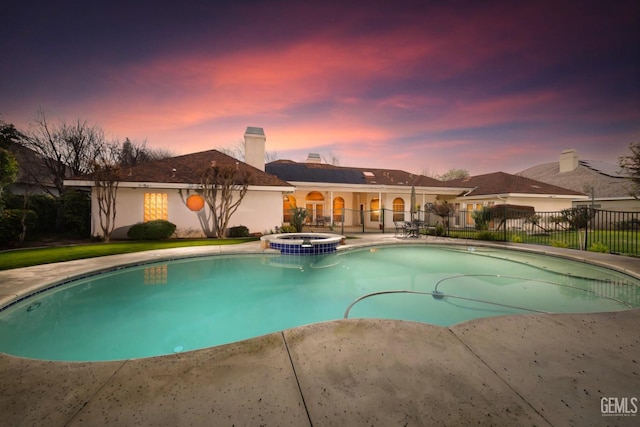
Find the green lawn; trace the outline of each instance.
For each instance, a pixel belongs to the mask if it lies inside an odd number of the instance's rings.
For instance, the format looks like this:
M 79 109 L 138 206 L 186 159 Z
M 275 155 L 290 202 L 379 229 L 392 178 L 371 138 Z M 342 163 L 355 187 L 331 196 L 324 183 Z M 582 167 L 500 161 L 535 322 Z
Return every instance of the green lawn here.
M 639 231 L 597 230 L 593 230 L 588 232 L 588 245 L 587 249 L 595 250 L 596 246 L 606 252 L 616 253 L 628 256 L 640 256 L 640 245 L 638 241 L 640 237 Z M 564 247 L 575 249 L 579 249 L 584 241 L 584 231 L 578 232 L 569 230 L 565 231 L 559 231 L 537 234 L 529 234 L 524 232 L 514 231 L 508 231 L 505 236 L 504 230 L 496 231 L 489 233 L 498 241 L 506 241 Z M 449 233 L 450 237 L 473 239 L 482 238 L 479 231 L 469 230 L 459 231 L 453 230 Z
M 197 246 L 222 245 L 237 244 L 256 240 L 256 238 L 235 238 L 233 239 L 209 239 L 185 240 L 146 241 L 85 244 L 27 249 L 12 250 L 0 252 L 0 270 L 4 270 L 44 264 L 111 255 L 137 252 L 150 250 Z

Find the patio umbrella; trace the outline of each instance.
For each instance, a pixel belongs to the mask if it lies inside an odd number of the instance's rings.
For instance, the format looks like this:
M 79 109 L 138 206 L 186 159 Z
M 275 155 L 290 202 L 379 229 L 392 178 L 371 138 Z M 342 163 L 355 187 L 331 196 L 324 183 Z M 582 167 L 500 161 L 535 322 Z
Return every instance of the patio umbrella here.
M 412 185 L 411 192 L 410 204 L 411 204 L 410 208 L 411 220 L 412 222 L 414 219 L 414 215 L 416 212 L 416 196 L 415 187 L 416 186 Z

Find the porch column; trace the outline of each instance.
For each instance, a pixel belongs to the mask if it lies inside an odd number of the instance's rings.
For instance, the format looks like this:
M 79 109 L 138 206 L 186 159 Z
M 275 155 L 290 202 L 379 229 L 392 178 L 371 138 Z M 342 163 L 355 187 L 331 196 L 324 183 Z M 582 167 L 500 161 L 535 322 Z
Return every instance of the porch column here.
M 334 193 L 332 189 L 330 192 L 330 199 L 329 204 L 330 202 L 330 208 L 329 213 L 330 211 L 330 217 L 329 224 L 332 225 L 333 225 L 333 220 L 334 216 L 333 207 Z
M 379 223 L 380 223 L 382 219 L 382 226 L 384 229 L 384 213 L 383 206 L 384 206 L 382 197 L 382 193 L 383 192 L 379 191 L 379 198 L 378 196 L 379 204 L 379 211 L 380 209 L 379 216 Z

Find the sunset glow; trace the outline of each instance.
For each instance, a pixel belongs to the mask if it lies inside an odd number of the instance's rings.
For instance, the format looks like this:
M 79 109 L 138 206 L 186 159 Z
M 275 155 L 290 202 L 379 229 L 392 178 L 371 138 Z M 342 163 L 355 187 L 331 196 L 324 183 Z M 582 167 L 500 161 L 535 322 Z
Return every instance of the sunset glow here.
M 465 168 L 472 174 L 502 171 L 514 173 L 536 164 L 557 161 L 562 149 L 577 148 L 580 158 L 617 162 L 618 157 L 627 154 L 629 143 L 640 140 L 640 113 L 639 6 L 634 1 L 538 2 L 454 2 L 408 1 L 359 3 L 335 6 L 322 2 L 234 2 L 215 4 L 186 1 L 172 6 L 114 1 L 87 12 L 85 2 L 40 5 L 29 0 L 7 7 L 6 35 L 0 39 L 4 52 L 12 52 L 0 65 L 0 118 L 25 130 L 40 108 L 52 119 L 84 119 L 100 124 L 111 138 L 136 140 L 180 154 L 238 145 L 247 126 L 264 127 L 268 150 L 291 160 L 304 161 L 308 152 L 337 155 L 342 165 L 383 167 L 435 174 L 454 168 Z

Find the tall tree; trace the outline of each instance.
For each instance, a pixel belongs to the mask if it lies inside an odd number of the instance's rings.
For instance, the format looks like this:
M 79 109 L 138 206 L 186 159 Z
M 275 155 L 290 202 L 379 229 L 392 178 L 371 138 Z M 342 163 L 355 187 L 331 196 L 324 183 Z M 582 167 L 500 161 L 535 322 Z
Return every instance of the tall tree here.
M 123 167 L 130 167 L 150 160 L 149 155 L 146 149 L 146 142 L 141 143 L 133 142 L 128 138 L 126 138 L 121 147 L 119 157 L 119 164 Z
M 630 143 L 629 147 L 631 154 L 619 158 L 619 164 L 622 169 L 628 173 L 631 180 L 634 184 L 633 196 L 636 198 L 640 198 L 640 142 Z
M 23 140 L 25 136 L 21 132 L 17 130 L 13 124 L 7 123 L 0 119 L 0 148 L 8 149 L 12 143 L 19 143 Z
M 18 164 L 13 154 L 7 150 L 0 148 L 0 212 L 2 209 L 1 197 L 5 187 L 10 184 L 14 182 L 18 172 Z
M 219 165 L 214 161 L 202 174 L 201 179 L 202 195 L 210 210 L 212 230 L 216 237 L 223 238 L 231 217 L 236 211 L 240 205 L 248 190 L 252 177 L 250 172 L 244 168 L 240 168 L 238 162 L 234 165 L 229 164 Z
M 110 238 L 115 226 L 117 194 L 120 180 L 120 167 L 118 162 L 121 152 L 119 145 L 116 143 L 110 143 L 105 145 L 99 156 L 94 160 L 92 173 L 94 182 L 94 193 L 98 204 L 99 222 L 105 242 L 109 242 Z
M 18 142 L 22 136 L 12 124 L 8 124 L 1 120 L 0 121 L 0 211 L 2 211 L 1 197 L 4 189 L 7 185 L 13 183 L 17 176 L 18 172 L 18 163 L 14 155 L 8 150 L 7 150 L 12 142 Z
M 40 110 L 37 117 L 31 125 L 24 141 L 24 145 L 37 153 L 42 159 L 45 167 L 50 173 L 54 186 L 60 195 L 64 189 L 64 179 L 70 176 L 92 173 L 93 165 L 106 144 L 103 130 L 97 125 L 78 119 L 74 124 L 70 124 L 62 120 L 56 125 L 49 124 L 44 113 Z M 36 179 L 40 174 L 32 174 Z
M 120 148 L 119 161 L 120 167 L 130 167 L 153 160 L 175 157 L 175 153 L 165 149 L 154 149 L 147 147 L 146 140 L 141 142 L 132 141 L 127 137 Z

